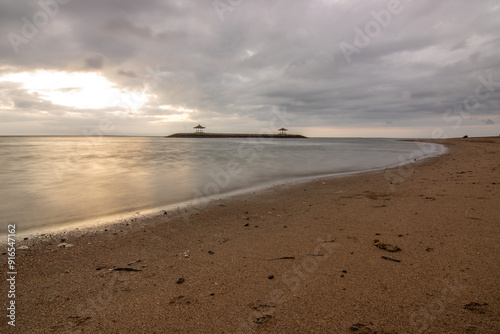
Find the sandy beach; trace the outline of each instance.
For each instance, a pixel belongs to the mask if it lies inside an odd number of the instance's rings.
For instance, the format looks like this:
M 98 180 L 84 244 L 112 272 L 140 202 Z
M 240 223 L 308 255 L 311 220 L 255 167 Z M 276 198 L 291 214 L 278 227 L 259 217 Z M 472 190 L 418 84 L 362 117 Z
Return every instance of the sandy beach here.
M 4 278 L 1 283 L 3 316 L 0 332 L 37 333 L 488 333 L 500 333 L 500 137 L 434 140 L 449 147 L 448 154 L 396 168 L 336 178 L 330 177 L 306 183 L 279 185 L 261 192 L 235 196 L 190 209 L 163 214 L 150 218 L 137 218 L 94 230 L 74 231 L 26 240 L 17 240 L 17 247 L 28 246 L 17 251 L 15 328 L 8 325 L 8 283 Z M 4 274 L 8 271 L 6 249 L 1 257 Z

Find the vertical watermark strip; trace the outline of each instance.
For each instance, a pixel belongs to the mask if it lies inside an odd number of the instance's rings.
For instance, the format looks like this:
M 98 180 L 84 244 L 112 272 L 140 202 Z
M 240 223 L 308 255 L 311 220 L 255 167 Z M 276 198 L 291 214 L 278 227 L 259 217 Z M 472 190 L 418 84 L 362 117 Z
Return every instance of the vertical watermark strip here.
M 7 243 L 8 247 L 7 251 L 8 255 L 8 262 L 7 281 L 9 282 L 9 286 L 7 296 L 9 300 L 7 310 L 8 325 L 15 327 L 16 315 L 16 294 L 16 277 L 17 273 L 16 266 L 16 241 L 15 237 L 16 231 L 16 224 L 8 224 L 8 230 Z

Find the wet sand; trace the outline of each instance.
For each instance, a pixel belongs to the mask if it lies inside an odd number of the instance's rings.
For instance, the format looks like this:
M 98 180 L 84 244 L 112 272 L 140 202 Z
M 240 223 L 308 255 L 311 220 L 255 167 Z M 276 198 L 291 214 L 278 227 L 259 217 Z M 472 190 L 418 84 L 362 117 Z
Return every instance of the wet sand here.
M 217 201 L 182 212 L 169 212 L 153 218 L 139 218 L 91 231 L 76 231 L 17 242 L 30 248 L 16 253 L 16 328 L 7 325 L 7 280 L 1 282 L 3 316 L 0 332 L 41 333 L 380 333 L 500 333 L 500 137 L 439 140 L 451 150 L 442 156 L 388 170 L 273 187 L 261 192 Z M 2 269 L 6 273 L 7 254 L 2 254 Z

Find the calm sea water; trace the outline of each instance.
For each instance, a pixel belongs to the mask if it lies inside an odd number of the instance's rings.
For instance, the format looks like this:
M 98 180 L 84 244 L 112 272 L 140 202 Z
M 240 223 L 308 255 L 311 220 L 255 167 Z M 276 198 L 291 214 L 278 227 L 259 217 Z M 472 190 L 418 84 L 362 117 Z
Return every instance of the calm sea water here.
M 381 168 L 412 160 L 415 154 L 423 156 L 424 152 L 436 154 L 443 151 L 442 146 L 427 144 L 424 150 L 416 143 L 382 139 L 202 139 L 179 139 L 155 137 L 0 137 L 0 210 L 1 234 L 5 234 L 7 224 L 15 223 L 19 233 L 37 232 L 42 233 L 59 226 L 116 214 L 122 214 L 167 206 L 210 195 L 222 195 L 237 190 L 242 190 L 298 178 Z

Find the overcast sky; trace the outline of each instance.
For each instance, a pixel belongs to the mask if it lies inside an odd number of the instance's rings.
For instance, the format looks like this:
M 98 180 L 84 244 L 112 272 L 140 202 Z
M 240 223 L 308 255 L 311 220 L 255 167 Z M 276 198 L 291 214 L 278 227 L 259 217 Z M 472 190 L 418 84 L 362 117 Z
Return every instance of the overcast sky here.
M 284 125 L 292 132 L 312 136 L 411 137 L 439 137 L 500 135 L 500 1 L 416 0 L 387 1 L 341 0 L 176 0 L 35 0 L 0 0 L 0 135 L 58 134 L 77 135 L 165 135 L 177 132 L 191 132 L 198 122 L 207 127 L 206 132 L 271 132 Z

